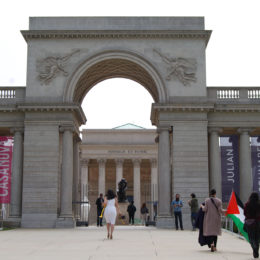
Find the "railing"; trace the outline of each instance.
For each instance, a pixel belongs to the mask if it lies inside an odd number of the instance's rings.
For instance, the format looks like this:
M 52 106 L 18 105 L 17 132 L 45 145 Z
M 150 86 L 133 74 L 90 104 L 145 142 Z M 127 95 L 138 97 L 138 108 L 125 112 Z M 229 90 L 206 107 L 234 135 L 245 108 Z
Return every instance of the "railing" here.
M 244 239 L 244 238 L 239 231 L 235 225 L 232 219 L 223 216 L 221 220 L 222 222 L 222 227 L 223 229 L 229 231 L 227 232 L 231 232 L 234 235 L 238 236 L 239 238 Z
M 260 99 L 260 89 L 249 89 L 248 92 L 248 98 L 251 99 Z
M 260 103 L 260 87 L 208 87 L 207 90 L 208 99 L 212 101 L 232 101 L 240 103 L 239 102 L 239 101 L 246 102 L 259 101 Z
M 14 90 L 7 90 L 5 89 L 1 90 L 0 88 L 0 98 L 2 99 L 6 99 L 15 98 L 15 95 L 16 91 Z
M 25 96 L 25 87 L 0 87 L 0 104 L 3 103 L 13 103 L 21 101 L 23 101 Z

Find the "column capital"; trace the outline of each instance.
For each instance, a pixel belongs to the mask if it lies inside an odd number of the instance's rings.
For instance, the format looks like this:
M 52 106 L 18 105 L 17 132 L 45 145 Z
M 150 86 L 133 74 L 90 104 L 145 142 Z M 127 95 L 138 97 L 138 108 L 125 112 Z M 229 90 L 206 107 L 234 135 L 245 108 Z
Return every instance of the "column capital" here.
M 159 133 L 159 134 L 164 131 L 166 131 L 170 132 L 172 130 L 171 126 L 158 126 L 157 129 L 157 133 Z
M 89 159 L 84 159 L 86 158 L 82 159 L 81 158 L 81 162 L 80 160 L 82 166 L 88 166 L 89 162 Z
M 208 130 L 209 133 L 218 133 L 219 134 L 223 132 L 223 128 L 215 127 L 209 127 Z
M 23 133 L 24 131 L 24 127 L 12 127 L 11 129 L 10 127 L 10 131 L 13 135 L 14 134 L 17 132 Z
M 238 128 L 237 132 L 240 134 L 248 134 L 248 135 L 254 131 L 256 129 L 245 127 L 240 127 L 242 128 Z
M 66 131 L 69 131 L 73 133 L 75 131 L 75 127 L 72 125 L 62 125 L 61 127 L 60 125 L 59 131 L 62 133 Z
M 125 159 L 123 158 L 117 158 L 115 159 L 116 165 L 122 166 L 124 162 Z
M 151 166 L 153 168 L 157 167 L 157 159 L 153 158 L 148 159 L 150 160 Z
M 132 159 L 132 160 L 134 167 L 140 167 L 141 161 L 141 159 Z
M 104 166 L 106 163 L 106 159 L 102 158 L 98 158 L 100 159 L 97 159 L 97 161 L 100 166 Z

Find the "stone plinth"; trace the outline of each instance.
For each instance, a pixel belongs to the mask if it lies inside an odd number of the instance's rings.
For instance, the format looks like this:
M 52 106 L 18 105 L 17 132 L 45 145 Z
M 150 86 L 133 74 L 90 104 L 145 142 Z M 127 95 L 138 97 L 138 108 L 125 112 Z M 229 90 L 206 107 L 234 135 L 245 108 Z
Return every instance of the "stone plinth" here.
M 129 204 L 128 202 L 123 202 L 125 203 L 119 203 L 119 208 L 122 215 L 125 216 L 125 219 L 119 219 L 119 216 L 117 216 L 116 223 L 116 225 L 128 225 L 129 223 L 129 219 L 128 215 L 127 208 Z

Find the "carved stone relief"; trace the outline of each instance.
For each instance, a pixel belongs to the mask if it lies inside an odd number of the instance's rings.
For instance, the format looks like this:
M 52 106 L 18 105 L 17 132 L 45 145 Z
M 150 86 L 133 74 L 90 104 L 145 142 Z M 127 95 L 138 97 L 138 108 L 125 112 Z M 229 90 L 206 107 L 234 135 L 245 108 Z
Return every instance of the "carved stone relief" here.
M 68 54 L 64 56 L 50 56 L 43 59 L 41 59 L 37 60 L 37 65 L 38 78 L 42 83 L 47 85 L 56 77 L 61 74 L 64 76 L 68 76 L 68 73 L 65 68 L 68 60 L 75 54 L 81 51 L 77 49 Z
M 154 49 L 154 52 L 156 52 L 168 66 L 168 72 L 166 78 L 166 80 L 171 80 L 173 77 L 177 79 L 184 85 L 190 85 L 190 82 L 196 82 L 197 78 L 196 77 L 197 63 L 195 59 L 189 58 L 190 59 L 178 57 L 176 58 L 166 57 L 168 56 L 164 55 L 156 49 Z

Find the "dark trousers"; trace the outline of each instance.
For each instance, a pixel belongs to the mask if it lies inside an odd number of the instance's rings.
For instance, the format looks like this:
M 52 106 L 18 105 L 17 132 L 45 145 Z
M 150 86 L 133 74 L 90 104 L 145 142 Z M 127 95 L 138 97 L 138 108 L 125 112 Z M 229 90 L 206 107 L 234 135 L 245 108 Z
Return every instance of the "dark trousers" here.
M 98 217 L 101 215 L 102 209 L 97 209 L 97 226 L 102 226 L 102 218 Z
M 248 235 L 250 244 L 253 250 L 254 257 L 258 257 L 259 255 L 259 227 L 254 227 L 256 228 L 248 228 Z
M 195 225 L 197 217 L 197 213 L 191 213 L 191 223 L 194 230 L 196 227 Z
M 179 221 L 181 230 L 183 230 L 182 216 L 182 212 L 174 212 L 175 220 L 176 231 L 179 227 L 178 226 L 178 219 Z
M 129 224 L 134 224 L 134 215 L 130 214 L 132 215 L 129 214 Z
M 217 236 L 207 236 L 207 241 L 209 246 L 214 243 L 214 247 L 218 246 L 217 245 Z

